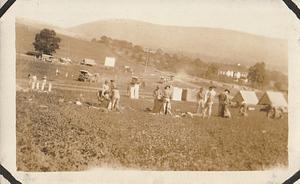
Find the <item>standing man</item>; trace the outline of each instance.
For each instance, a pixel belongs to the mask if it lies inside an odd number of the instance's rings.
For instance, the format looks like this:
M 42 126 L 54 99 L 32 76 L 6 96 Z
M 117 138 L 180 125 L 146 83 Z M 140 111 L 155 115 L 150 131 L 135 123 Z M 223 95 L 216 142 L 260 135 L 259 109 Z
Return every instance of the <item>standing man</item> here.
M 108 80 L 105 80 L 104 84 L 102 86 L 102 90 L 101 94 L 102 92 L 101 96 L 103 96 L 105 92 L 109 92 L 110 88 Z
M 152 113 L 160 113 L 163 106 L 162 91 L 159 85 L 157 85 L 155 90 L 153 91 L 154 103 L 152 110 Z
M 206 92 L 205 99 L 205 108 L 203 113 L 203 115 L 204 113 L 203 118 L 206 117 L 210 118 L 211 116 L 212 110 L 213 100 L 216 94 L 215 90 L 214 92 L 214 87 L 212 86 L 210 86 L 208 91 Z
M 223 117 L 227 118 L 231 118 L 231 114 L 229 110 L 230 102 L 230 96 L 229 98 L 230 91 L 227 89 L 225 89 L 225 96 L 223 108 L 224 112 L 223 110 Z
M 198 92 L 197 95 L 198 106 L 197 109 L 196 114 L 201 115 L 199 116 L 203 116 L 203 112 L 205 103 L 205 95 L 203 87 L 201 87 Z
M 218 108 L 218 116 L 223 117 L 224 115 L 224 110 L 225 112 L 224 108 L 226 96 L 225 91 L 223 92 L 221 92 L 218 96 L 219 103 Z
M 120 93 L 117 87 L 115 86 L 113 86 L 112 91 L 112 97 L 111 102 L 112 100 L 111 108 L 116 110 L 119 111 L 120 111 L 119 103 L 120 101 Z
M 168 114 L 168 113 L 172 115 L 171 108 L 171 97 L 172 93 L 170 87 L 170 85 L 167 85 L 164 90 L 163 95 L 163 110 L 165 115 Z

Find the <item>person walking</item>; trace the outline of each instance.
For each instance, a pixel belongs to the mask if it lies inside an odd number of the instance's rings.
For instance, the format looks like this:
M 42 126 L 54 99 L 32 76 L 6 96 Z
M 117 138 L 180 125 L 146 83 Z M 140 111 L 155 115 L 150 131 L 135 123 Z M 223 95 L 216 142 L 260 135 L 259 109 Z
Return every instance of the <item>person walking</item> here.
M 208 91 L 206 92 L 205 99 L 205 106 L 203 114 L 204 114 L 203 117 L 203 118 L 207 117 L 210 118 L 211 116 L 212 110 L 213 100 L 216 94 L 215 90 L 214 92 L 214 87 L 212 86 L 210 86 Z

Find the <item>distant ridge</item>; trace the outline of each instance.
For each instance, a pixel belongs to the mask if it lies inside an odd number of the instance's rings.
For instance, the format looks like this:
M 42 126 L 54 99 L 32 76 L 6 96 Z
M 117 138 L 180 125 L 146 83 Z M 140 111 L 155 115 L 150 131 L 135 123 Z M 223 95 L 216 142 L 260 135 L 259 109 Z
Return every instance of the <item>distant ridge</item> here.
M 126 40 L 145 47 L 149 47 L 154 49 L 161 48 L 164 50 L 173 52 L 193 55 L 209 62 L 234 63 L 240 63 L 248 66 L 258 62 L 264 61 L 269 69 L 275 70 L 279 70 L 284 73 L 287 73 L 288 63 L 288 49 L 286 40 L 267 37 L 242 32 L 216 28 L 196 27 L 189 27 L 161 25 L 134 20 L 122 19 L 107 19 L 83 24 L 67 29 L 69 31 L 90 39 L 95 38 L 99 39 L 103 35 L 104 35 L 117 39 Z

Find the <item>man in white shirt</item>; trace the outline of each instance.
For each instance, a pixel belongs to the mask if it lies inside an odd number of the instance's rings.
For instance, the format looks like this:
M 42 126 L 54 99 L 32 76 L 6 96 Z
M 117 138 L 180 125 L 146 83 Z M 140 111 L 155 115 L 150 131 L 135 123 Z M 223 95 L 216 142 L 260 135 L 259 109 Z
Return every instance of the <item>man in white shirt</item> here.
M 208 91 L 206 92 L 205 97 L 205 106 L 203 114 L 203 117 L 207 117 L 210 118 L 211 116 L 212 110 L 213 100 L 216 94 L 215 90 L 214 92 L 214 87 L 212 86 L 210 86 Z

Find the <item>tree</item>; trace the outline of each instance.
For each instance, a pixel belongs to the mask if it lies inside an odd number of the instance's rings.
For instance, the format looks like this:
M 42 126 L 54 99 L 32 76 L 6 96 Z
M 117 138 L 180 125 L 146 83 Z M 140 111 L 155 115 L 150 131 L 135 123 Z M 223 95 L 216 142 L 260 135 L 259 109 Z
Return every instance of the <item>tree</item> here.
M 262 87 L 269 83 L 267 82 L 269 81 L 266 74 L 265 63 L 263 62 L 259 62 L 249 68 L 248 76 L 248 80 L 254 85 L 252 86 L 258 87 Z
M 210 64 L 208 67 L 208 68 L 205 75 L 207 76 L 205 77 L 210 77 L 208 78 L 216 76 L 218 73 L 218 66 L 215 64 Z
M 46 54 L 53 55 L 51 54 L 56 52 L 54 50 L 59 49 L 59 44 L 61 40 L 60 38 L 56 36 L 56 32 L 53 30 L 48 29 L 44 29 L 35 35 L 35 42 L 33 42 L 34 47 L 36 51 L 37 51 L 41 54 Z

